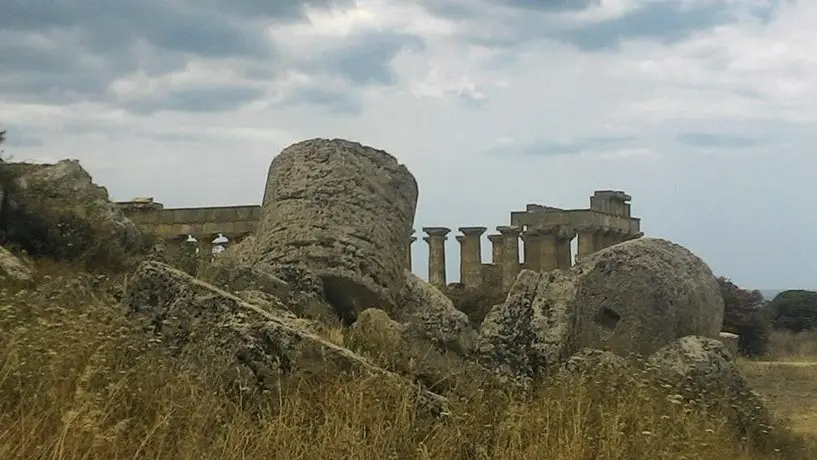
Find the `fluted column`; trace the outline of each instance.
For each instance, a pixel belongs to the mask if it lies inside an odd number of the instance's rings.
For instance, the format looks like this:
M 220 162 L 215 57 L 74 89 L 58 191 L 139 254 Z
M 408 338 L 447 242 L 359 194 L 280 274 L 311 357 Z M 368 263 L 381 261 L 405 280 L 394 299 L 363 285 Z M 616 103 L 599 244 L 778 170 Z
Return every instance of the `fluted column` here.
M 438 287 L 445 287 L 447 283 L 446 280 L 446 266 L 445 247 L 446 235 L 452 230 L 444 227 L 423 227 L 422 231 L 429 235 L 422 239 L 427 242 L 429 247 L 428 264 L 428 271 L 429 283 Z
M 557 268 L 566 269 L 572 267 L 572 261 L 571 242 L 577 233 L 575 229 L 571 227 L 564 227 L 564 226 L 557 230 L 556 241 Z
M 558 226 L 551 226 L 547 227 L 541 227 L 537 228 L 540 240 L 539 245 L 539 267 L 538 271 L 543 272 L 549 272 L 559 267 L 559 257 L 558 240 L 560 229 Z M 569 249 L 568 256 L 569 258 Z
M 521 228 L 517 226 L 500 226 L 495 229 L 503 236 L 502 253 L 499 264 L 502 275 L 502 285 L 504 290 L 509 290 L 515 281 L 521 269 L 519 261 L 519 241 Z
M 492 245 L 492 263 L 497 266 L 500 266 L 503 256 L 503 252 L 504 236 L 501 234 L 491 234 L 487 236 Z
M 481 236 L 487 231 L 487 227 L 460 227 L 458 230 L 462 233 L 461 248 L 461 275 L 460 282 L 467 287 L 477 287 L 481 285 L 483 280 L 482 274 L 481 257 Z M 460 239 L 458 235 L 457 239 Z
M 541 264 L 541 235 L 538 229 L 528 226 L 521 235 L 523 246 L 524 268 L 533 271 L 539 271 Z

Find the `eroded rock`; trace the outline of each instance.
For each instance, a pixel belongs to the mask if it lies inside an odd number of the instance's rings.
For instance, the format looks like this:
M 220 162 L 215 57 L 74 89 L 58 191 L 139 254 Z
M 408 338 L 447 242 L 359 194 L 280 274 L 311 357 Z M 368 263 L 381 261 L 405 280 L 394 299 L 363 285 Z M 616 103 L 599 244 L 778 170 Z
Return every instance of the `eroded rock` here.
M 234 356 L 242 365 L 251 370 L 259 386 L 264 389 L 273 389 L 280 375 L 296 372 L 325 375 L 356 374 L 377 375 L 401 385 L 410 384 L 405 379 L 378 366 L 352 352 L 310 332 L 302 319 L 274 313 L 159 262 L 149 261 L 142 263 L 129 279 L 123 303 L 135 318 L 141 319 L 143 326 L 161 338 L 163 344 L 174 349 L 186 348 L 207 341 L 226 354 Z M 419 392 L 419 403 L 423 408 L 436 413 L 443 411 L 446 405 L 445 398 L 424 390 Z
M 502 373 L 529 378 L 548 373 L 557 365 L 584 347 L 610 351 L 619 355 L 649 355 L 668 343 L 688 335 L 717 337 L 723 321 L 724 306 L 717 280 L 703 261 L 681 246 L 662 239 L 644 238 L 619 244 L 593 254 L 569 270 L 558 270 L 547 273 L 521 272 L 505 302 L 492 308 L 482 325 L 478 342 L 478 349 L 481 359 Z
M 107 189 L 95 184 L 90 175 L 76 160 L 63 160 L 55 164 L 7 164 L 9 174 L 15 176 L 14 187 L 9 191 L 3 215 L 6 240 L 14 242 L 27 250 L 33 255 L 46 255 L 62 259 L 74 260 L 92 250 L 100 261 L 107 255 L 120 251 L 126 254 L 143 249 L 143 236 L 137 226 L 109 201 Z
M 0 247 L 0 282 L 22 286 L 29 286 L 34 283 L 33 274 L 31 267 L 24 263 L 7 249 Z
M 450 299 L 434 286 L 406 270 L 405 275 L 405 284 L 398 297 L 398 305 L 390 315 L 399 322 L 408 323 L 409 330 L 432 342 L 440 348 L 453 350 L 461 354 L 467 354 L 472 350 L 476 337 L 476 331 L 471 327 L 467 315 L 455 307 Z
M 648 358 L 648 364 L 667 380 L 685 398 L 705 407 L 725 410 L 734 426 L 742 433 L 758 436 L 768 432 L 772 422 L 772 418 L 761 396 L 753 392 L 735 364 L 726 346 L 717 339 L 698 336 L 687 336 L 666 345 Z
M 404 283 L 405 248 L 414 217 L 418 194 L 416 181 L 409 171 L 387 152 L 342 139 L 313 139 L 296 143 L 284 149 L 270 164 L 263 204 L 263 214 L 257 230 L 255 248 L 244 252 L 254 262 L 260 261 L 272 265 L 302 265 L 317 274 L 322 280 L 326 298 L 347 322 L 352 322 L 358 312 L 370 307 L 378 307 L 393 311 L 395 299 Z

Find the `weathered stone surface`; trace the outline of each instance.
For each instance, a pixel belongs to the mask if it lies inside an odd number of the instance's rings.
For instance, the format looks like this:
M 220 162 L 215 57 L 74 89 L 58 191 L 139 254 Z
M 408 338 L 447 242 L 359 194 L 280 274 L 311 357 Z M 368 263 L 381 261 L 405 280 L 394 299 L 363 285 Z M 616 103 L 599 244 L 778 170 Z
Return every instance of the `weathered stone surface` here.
M 268 293 L 276 296 L 280 298 L 285 298 L 289 296 L 290 290 L 289 284 L 278 278 L 272 274 L 274 268 L 261 264 L 256 264 L 252 265 L 244 263 L 240 263 L 227 267 L 218 267 L 214 265 L 214 273 L 211 278 L 211 282 L 216 285 L 223 287 L 231 291 L 256 290 Z
M 25 286 L 30 285 L 34 282 L 32 269 L 25 264 L 7 249 L 0 247 L 0 282 L 8 283 Z
M 543 375 L 566 360 L 580 348 L 576 340 L 576 309 L 572 301 L 576 294 L 576 286 L 571 283 L 573 275 L 560 271 L 540 273 L 522 269 L 504 303 L 493 307 L 484 320 L 478 337 L 477 352 L 481 361 L 488 367 L 495 369 L 499 374 L 511 376 L 524 380 Z
M 274 158 L 270 166 L 263 203 L 263 214 L 257 230 L 255 248 L 247 255 L 252 259 L 274 265 L 304 265 L 322 278 L 326 298 L 344 318 L 351 322 L 359 311 L 372 306 L 390 309 L 404 282 L 405 248 L 413 222 L 418 194 L 416 181 L 407 168 L 386 152 L 342 139 L 312 139 L 291 145 Z
M 717 337 L 722 324 L 724 307 L 718 283 L 707 265 L 683 247 L 665 240 L 645 238 L 622 243 L 595 253 L 571 269 L 544 273 L 524 271 L 519 275 L 505 302 L 492 308 L 482 324 L 478 344 L 480 358 L 501 373 L 528 378 L 547 373 L 582 348 L 598 348 L 624 356 L 634 354 L 646 356 L 676 339 L 689 335 Z
M 488 383 L 491 377 L 489 372 L 475 363 L 467 360 L 461 355 L 449 350 L 440 349 L 436 344 L 412 331 L 410 324 L 401 323 L 390 318 L 386 311 L 370 308 L 361 312 L 356 322 L 350 327 L 344 343 L 349 348 L 360 351 L 380 366 L 407 376 L 433 391 L 447 392 L 451 390 L 454 382 L 468 381 L 476 385 Z
M 264 389 L 273 389 L 279 376 L 295 372 L 334 375 L 351 373 L 382 376 L 399 384 L 410 384 L 405 379 L 381 368 L 347 349 L 334 344 L 308 331 L 303 320 L 295 319 L 288 315 L 275 314 L 164 264 L 149 261 L 142 263 L 129 279 L 123 303 L 135 318 L 141 319 L 145 328 L 160 336 L 163 344 L 174 349 L 186 348 L 193 343 L 207 341 L 214 344 L 226 354 L 234 356 L 239 363 L 251 370 L 259 386 Z M 446 399 L 429 391 L 419 391 L 419 402 L 423 408 L 438 413 L 444 410 Z
M 109 201 L 107 190 L 94 184 L 90 174 L 75 160 L 63 160 L 55 164 L 9 164 L 9 171 L 16 176 L 16 186 L 7 198 L 7 208 L 4 212 L 6 236 L 11 241 L 27 241 L 32 238 L 31 232 L 48 232 L 41 238 L 48 239 L 45 243 L 63 252 L 80 251 L 96 245 L 118 246 L 127 251 L 142 249 L 143 237 L 137 226 Z
M 674 340 L 690 335 L 717 337 L 723 324 L 724 306 L 718 282 L 707 264 L 684 247 L 666 240 L 653 238 L 642 238 L 621 243 L 592 254 L 571 270 L 575 277 L 576 295 L 573 302 L 580 315 L 579 341 L 583 346 L 604 349 L 623 355 L 634 353 L 646 356 Z
M 435 344 L 439 348 L 452 350 L 462 354 L 467 354 L 473 348 L 476 337 L 476 331 L 471 327 L 467 315 L 455 307 L 450 299 L 432 285 L 407 270 L 405 276 L 405 283 L 399 295 L 397 305 L 391 314 L 394 319 L 400 322 L 407 323 L 410 332 L 416 333 Z
M 761 396 L 753 392 L 739 371 L 725 345 L 715 338 L 696 336 L 687 336 L 666 345 L 648 358 L 648 364 L 662 375 L 684 397 L 705 407 L 725 409 L 730 416 L 730 420 L 738 429 L 747 434 L 760 435 L 772 425 L 772 418 Z
M 718 338 L 725 346 L 730 353 L 733 358 L 738 356 L 739 335 L 727 332 L 720 332 Z

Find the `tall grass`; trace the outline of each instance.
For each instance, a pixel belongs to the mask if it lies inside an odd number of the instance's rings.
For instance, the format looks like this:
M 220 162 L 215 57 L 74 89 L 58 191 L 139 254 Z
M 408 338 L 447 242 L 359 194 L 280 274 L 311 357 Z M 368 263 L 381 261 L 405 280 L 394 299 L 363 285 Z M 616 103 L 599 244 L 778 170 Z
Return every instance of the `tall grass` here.
M 737 437 L 718 414 L 704 414 L 637 375 L 608 372 L 543 382 L 533 396 L 516 394 L 500 387 L 485 387 L 451 399 L 451 414 L 443 420 L 429 420 L 415 410 L 411 392 L 368 377 L 324 376 L 318 379 L 295 375 L 282 380 L 279 390 L 259 396 L 244 387 L 233 393 L 236 370 L 229 356 L 214 349 L 197 350 L 199 359 L 170 354 L 158 341 L 133 328 L 126 316 L 102 290 L 88 287 L 86 281 L 44 277 L 38 291 L 3 292 L 0 302 L 0 459 L 289 459 L 600 459 L 708 459 L 816 458 L 784 442 L 759 451 Z

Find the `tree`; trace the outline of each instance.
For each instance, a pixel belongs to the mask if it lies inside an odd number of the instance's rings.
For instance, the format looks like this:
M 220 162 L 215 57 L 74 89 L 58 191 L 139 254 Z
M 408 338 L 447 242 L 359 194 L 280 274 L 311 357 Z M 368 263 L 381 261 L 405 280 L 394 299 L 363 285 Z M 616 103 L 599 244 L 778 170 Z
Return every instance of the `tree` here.
M 758 290 L 744 290 L 724 277 L 719 277 L 718 280 L 725 306 L 723 331 L 739 334 L 738 350 L 741 354 L 751 357 L 763 355 L 767 350 L 770 325 L 764 306 L 764 299 L 762 293 Z
M 796 333 L 805 330 L 810 330 L 817 329 L 817 292 L 805 290 L 788 290 L 780 293 L 769 303 L 768 307 L 770 311 L 771 319 L 773 326 L 777 329 L 785 329 Z

